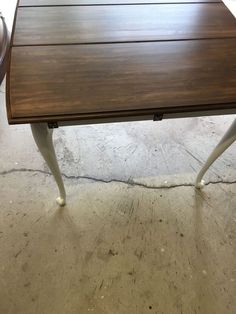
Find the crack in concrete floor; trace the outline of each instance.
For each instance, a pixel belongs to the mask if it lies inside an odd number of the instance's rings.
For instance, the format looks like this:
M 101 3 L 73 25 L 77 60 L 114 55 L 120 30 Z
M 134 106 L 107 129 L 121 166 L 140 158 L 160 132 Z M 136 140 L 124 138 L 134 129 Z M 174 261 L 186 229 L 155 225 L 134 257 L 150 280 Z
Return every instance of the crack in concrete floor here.
M 132 179 L 127 180 L 117 179 L 111 179 L 107 180 L 90 176 L 83 175 L 74 176 L 76 175 L 68 175 L 62 172 L 62 176 L 67 179 L 71 180 L 75 180 L 82 179 L 97 182 L 109 184 L 110 183 L 119 183 L 124 184 L 135 187 L 141 187 L 143 188 L 156 190 L 161 189 L 168 189 L 182 187 L 194 187 L 196 186 L 192 183 L 187 183 L 171 184 L 167 185 L 167 184 L 158 186 L 150 185 L 144 183 L 138 182 Z M 52 176 L 53 175 L 49 172 L 38 169 L 23 168 L 19 168 L 19 169 L 14 168 L 12 169 L 0 172 L 0 176 L 4 176 L 10 174 L 20 172 L 34 172 Z M 210 181 L 205 183 L 206 186 L 212 184 L 212 185 L 219 184 L 225 184 L 227 185 L 236 184 L 236 180 L 230 181 L 226 181 L 221 179 L 221 180 L 214 181 Z

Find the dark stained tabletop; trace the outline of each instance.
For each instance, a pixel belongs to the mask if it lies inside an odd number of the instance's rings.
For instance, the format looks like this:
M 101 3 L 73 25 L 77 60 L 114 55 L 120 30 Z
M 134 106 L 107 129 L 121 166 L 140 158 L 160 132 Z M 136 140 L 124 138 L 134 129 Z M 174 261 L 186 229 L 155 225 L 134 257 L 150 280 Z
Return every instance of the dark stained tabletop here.
M 199 0 L 162 0 L 19 0 L 11 46 L 11 59 L 7 81 L 8 115 L 9 123 L 52 122 L 107 117 L 120 117 L 135 115 L 177 113 L 200 111 L 230 110 L 236 108 L 236 20 L 221 1 Z

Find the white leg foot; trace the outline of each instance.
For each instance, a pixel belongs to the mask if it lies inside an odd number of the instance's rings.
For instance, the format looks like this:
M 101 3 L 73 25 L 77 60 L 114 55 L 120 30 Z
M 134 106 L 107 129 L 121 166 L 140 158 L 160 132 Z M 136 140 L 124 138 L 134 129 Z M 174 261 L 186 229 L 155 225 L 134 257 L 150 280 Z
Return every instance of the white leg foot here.
M 59 189 L 60 195 L 57 199 L 57 203 L 61 206 L 64 206 L 66 203 L 66 194 L 63 181 L 62 178 L 58 164 L 54 148 L 52 138 L 52 133 L 53 133 L 52 129 L 49 129 L 46 123 L 34 123 L 36 124 L 31 124 L 31 128 L 34 139 L 37 146 L 40 152 L 45 160 L 53 175 L 57 184 Z
M 233 123 L 229 129 L 221 140 L 217 146 L 213 151 L 209 157 L 201 170 L 198 175 L 196 180 L 195 187 L 198 188 L 202 188 L 204 185 L 204 180 L 202 180 L 203 177 L 206 172 L 216 159 L 236 140 L 236 118 Z

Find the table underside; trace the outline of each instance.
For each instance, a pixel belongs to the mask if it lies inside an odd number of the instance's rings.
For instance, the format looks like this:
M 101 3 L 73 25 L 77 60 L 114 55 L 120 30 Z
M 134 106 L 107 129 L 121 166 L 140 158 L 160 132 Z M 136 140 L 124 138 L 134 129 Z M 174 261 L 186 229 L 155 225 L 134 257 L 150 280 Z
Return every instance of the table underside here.
M 213 113 L 218 111 L 236 113 L 236 22 L 234 17 L 221 1 L 182 1 L 172 0 L 168 1 L 106 0 L 63 0 L 21 0 L 18 4 L 14 33 L 11 44 L 11 59 L 7 81 L 7 106 L 9 123 L 55 122 L 60 121 L 115 118 L 122 118 L 134 116 L 175 114 L 184 115 L 188 112 L 206 112 Z

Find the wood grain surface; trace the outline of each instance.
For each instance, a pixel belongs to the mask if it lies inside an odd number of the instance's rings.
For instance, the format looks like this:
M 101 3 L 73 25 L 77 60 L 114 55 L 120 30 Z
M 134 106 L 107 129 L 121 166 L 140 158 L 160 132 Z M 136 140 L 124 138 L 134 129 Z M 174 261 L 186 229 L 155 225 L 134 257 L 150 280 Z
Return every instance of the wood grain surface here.
M 145 109 L 155 109 L 162 108 L 164 113 L 166 108 L 191 107 L 208 104 L 209 109 L 214 109 L 214 104 L 234 102 L 236 98 L 236 78 L 235 74 L 236 64 L 236 39 L 232 40 L 224 40 L 144 43 L 70 46 L 52 47 L 15 47 L 12 54 L 11 91 L 12 115 L 15 119 L 19 117 L 65 115 L 118 111 Z
M 123 6 L 125 5 L 109 6 L 75 7 L 53 7 L 21 8 L 18 11 L 14 41 L 14 45 L 35 45 L 93 43 L 116 42 L 143 41 L 157 40 L 209 38 L 228 37 L 236 37 L 235 19 L 231 13 L 225 9 L 224 4 L 169 4 L 165 5 Z
M 38 0 L 37 4 L 49 6 L 19 7 L 11 47 L 11 62 L 7 78 L 7 106 L 9 123 L 18 123 L 64 121 L 91 118 L 135 116 L 143 114 L 170 113 L 182 113 L 192 111 L 208 111 L 232 109 L 236 108 L 236 21 L 223 3 L 214 2 L 196 3 L 174 3 L 170 1 L 164 4 L 155 4 L 137 5 L 131 0 L 132 5 L 115 5 L 113 0 L 100 0 L 76 1 L 77 6 L 63 5 L 63 0 L 54 1 Z M 99 3 L 103 5 L 77 5 L 85 2 L 89 4 Z M 21 4 L 29 4 L 29 0 L 20 0 Z M 113 5 L 104 5 L 105 1 Z
M 104 5 L 129 4 L 140 4 L 161 3 L 180 3 L 178 2 L 185 3 L 198 3 L 221 2 L 221 0 L 169 0 L 20 0 L 19 5 L 22 6 L 39 6 L 66 5 L 64 6 L 73 5 Z

